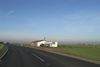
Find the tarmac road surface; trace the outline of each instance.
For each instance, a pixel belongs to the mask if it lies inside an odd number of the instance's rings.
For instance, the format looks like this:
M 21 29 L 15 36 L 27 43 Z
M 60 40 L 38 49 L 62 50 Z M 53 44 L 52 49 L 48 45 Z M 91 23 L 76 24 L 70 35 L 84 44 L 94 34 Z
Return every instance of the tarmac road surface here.
M 56 54 L 43 51 L 30 48 L 21 47 L 9 45 L 9 49 L 7 54 L 6 55 L 2 60 L 2 64 L 1 62 L 0 67 L 100 67 L 100 66 L 99 64 L 95 64 L 81 60 L 65 56 L 59 55 Z

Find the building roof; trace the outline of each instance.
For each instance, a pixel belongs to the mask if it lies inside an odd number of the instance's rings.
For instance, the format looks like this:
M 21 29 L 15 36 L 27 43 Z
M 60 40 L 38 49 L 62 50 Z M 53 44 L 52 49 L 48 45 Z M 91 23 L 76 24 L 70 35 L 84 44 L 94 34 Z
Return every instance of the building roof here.
M 44 41 L 46 40 L 35 40 L 37 41 L 32 41 L 32 43 Z

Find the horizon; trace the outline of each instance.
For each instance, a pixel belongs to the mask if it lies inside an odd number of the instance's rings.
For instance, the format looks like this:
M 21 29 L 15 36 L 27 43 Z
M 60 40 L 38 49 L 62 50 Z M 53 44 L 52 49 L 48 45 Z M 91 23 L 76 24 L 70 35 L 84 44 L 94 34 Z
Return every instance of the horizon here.
M 63 42 L 99 42 L 100 40 L 100 7 L 100 0 L 8 0 L 0 0 L 0 40 L 3 41 L 8 41 L 12 42 L 12 41 L 16 42 L 25 41 L 30 41 L 43 39 L 44 36 L 45 38 L 46 36 L 47 40 Z

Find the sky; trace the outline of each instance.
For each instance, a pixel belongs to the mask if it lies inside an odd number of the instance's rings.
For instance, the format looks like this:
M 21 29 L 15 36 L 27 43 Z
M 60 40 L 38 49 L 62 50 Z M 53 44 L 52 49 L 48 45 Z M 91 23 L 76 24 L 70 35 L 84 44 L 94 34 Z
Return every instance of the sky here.
M 18 41 L 25 40 L 30 40 L 43 39 L 43 37 L 45 37 L 49 40 L 62 41 L 100 41 L 100 0 L 0 0 L 0 40 L 4 40 L 15 41 L 20 40 Z

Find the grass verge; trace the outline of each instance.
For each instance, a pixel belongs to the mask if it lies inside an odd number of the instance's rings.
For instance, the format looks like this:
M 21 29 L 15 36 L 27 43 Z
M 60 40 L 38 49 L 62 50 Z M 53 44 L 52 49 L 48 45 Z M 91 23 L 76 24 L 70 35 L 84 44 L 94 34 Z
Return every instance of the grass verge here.
M 0 44 L 0 50 L 5 46 L 2 44 Z
M 93 60 L 100 61 L 100 45 L 96 46 L 92 45 L 62 45 L 64 46 L 60 46 L 56 48 L 47 48 L 43 47 L 45 48 L 39 48 L 47 51 L 59 52 L 60 53 L 72 55 L 85 58 Z

